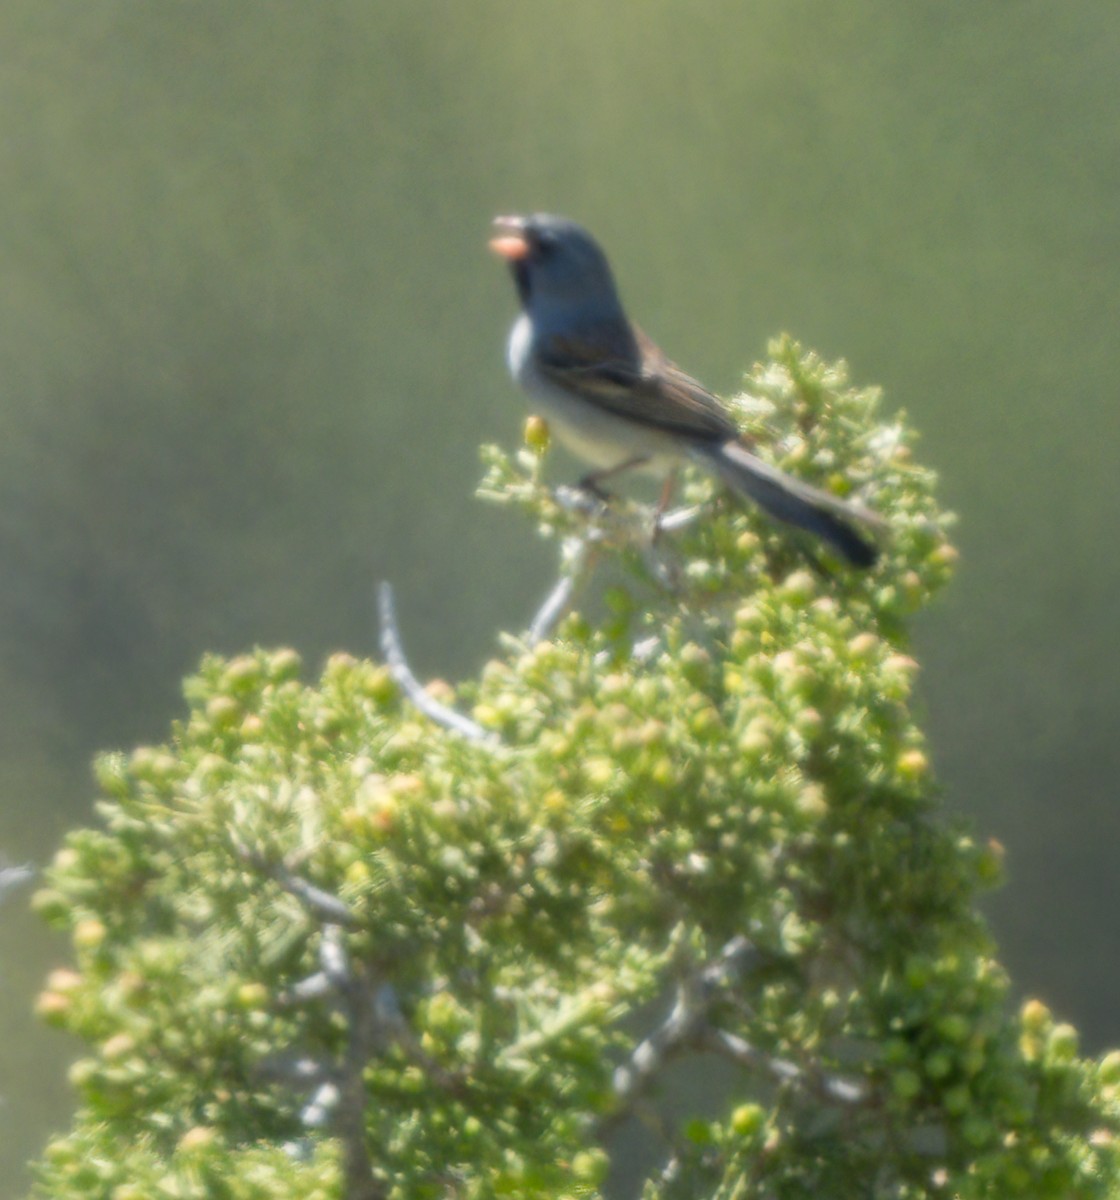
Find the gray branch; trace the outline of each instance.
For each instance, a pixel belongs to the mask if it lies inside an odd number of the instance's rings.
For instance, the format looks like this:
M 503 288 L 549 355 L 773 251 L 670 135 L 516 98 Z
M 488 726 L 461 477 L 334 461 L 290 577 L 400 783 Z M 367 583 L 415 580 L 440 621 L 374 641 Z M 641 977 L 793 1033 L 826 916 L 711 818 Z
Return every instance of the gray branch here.
M 411 670 L 406 659 L 397 623 L 392 586 L 383 581 L 378 587 L 378 610 L 381 633 L 380 638 L 381 649 L 393 677 L 411 703 L 434 723 L 468 740 L 496 746 L 500 741 L 494 734 L 464 715 L 436 700 L 426 692 Z
M 561 551 L 564 569 L 559 580 L 531 622 L 528 638 L 530 645 L 534 645 L 548 638 L 561 619 L 568 610 L 579 586 L 589 570 L 592 546 L 592 540 L 589 536 L 565 538 Z
M 559 507 L 582 518 L 587 523 L 581 533 L 564 538 L 561 548 L 562 569 L 560 578 L 532 620 L 528 635 L 530 646 L 546 639 L 569 609 L 575 595 L 589 573 L 594 561 L 593 551 L 600 545 L 633 546 L 640 552 L 651 576 L 667 587 L 672 587 L 672 571 L 657 550 L 658 534 L 682 528 L 696 518 L 701 510 L 696 506 L 680 508 L 659 515 L 647 507 L 612 504 L 585 488 L 561 486 L 554 491 L 554 498 Z
M 0 904 L 5 901 L 9 893 L 26 884 L 34 878 L 36 873 L 35 869 L 29 865 L 6 867 L 0 868 Z
M 357 925 L 357 920 L 345 904 L 332 894 L 314 885 L 296 874 L 283 862 L 270 860 L 264 855 L 234 837 L 232 846 L 239 858 L 247 864 L 276 882 L 284 890 L 301 902 L 317 920 L 348 926 Z
M 674 1002 L 665 1020 L 637 1045 L 626 1062 L 616 1069 L 612 1085 L 626 1115 L 652 1086 L 656 1077 L 669 1060 L 683 1052 L 699 1050 L 717 1053 L 747 1069 L 765 1074 L 777 1082 L 797 1086 L 833 1104 L 856 1105 L 874 1101 L 870 1091 L 863 1083 L 842 1078 L 816 1065 L 803 1066 L 769 1054 L 740 1036 L 715 1026 L 710 1012 L 726 987 L 740 982 L 760 966 L 765 957 L 746 937 L 735 937 L 725 945 L 716 959 L 679 981 Z

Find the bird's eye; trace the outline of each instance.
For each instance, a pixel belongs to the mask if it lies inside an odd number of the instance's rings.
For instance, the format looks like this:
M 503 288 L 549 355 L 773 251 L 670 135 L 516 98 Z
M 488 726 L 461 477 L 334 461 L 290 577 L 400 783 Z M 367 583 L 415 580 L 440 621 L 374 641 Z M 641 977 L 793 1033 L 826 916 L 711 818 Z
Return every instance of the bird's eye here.
M 545 231 L 537 231 L 533 239 L 534 248 L 539 257 L 546 257 L 550 255 L 554 249 L 557 241 L 551 231 Z

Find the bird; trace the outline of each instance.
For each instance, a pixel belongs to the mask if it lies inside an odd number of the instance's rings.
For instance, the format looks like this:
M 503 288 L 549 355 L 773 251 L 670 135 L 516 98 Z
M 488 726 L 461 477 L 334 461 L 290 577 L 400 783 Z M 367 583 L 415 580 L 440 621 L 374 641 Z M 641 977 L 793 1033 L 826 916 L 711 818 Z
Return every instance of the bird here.
M 673 363 L 627 316 L 607 257 L 592 235 L 576 222 L 555 214 L 495 217 L 490 248 L 509 263 L 522 309 L 509 334 L 507 360 L 513 378 L 529 395 L 562 444 L 593 467 L 580 483 L 597 492 L 605 478 L 635 469 L 671 480 L 681 462 L 694 462 L 776 519 L 822 539 L 855 568 L 869 568 L 878 560 L 878 546 L 855 525 L 883 528 L 883 519 L 865 507 L 838 498 L 767 463 L 753 452 L 731 415 L 715 395 Z

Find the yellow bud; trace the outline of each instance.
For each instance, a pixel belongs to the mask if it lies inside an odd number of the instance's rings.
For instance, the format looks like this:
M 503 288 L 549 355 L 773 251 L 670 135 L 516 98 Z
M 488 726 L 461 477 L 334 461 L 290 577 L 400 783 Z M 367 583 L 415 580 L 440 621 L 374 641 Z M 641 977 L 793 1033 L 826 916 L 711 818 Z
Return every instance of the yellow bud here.
M 571 1171 L 574 1178 L 584 1185 L 589 1184 L 597 1188 L 607 1177 L 610 1161 L 604 1150 L 596 1149 L 578 1151 L 571 1159 Z
M 1049 1025 L 1051 1018 L 1050 1011 L 1044 1003 L 1037 999 L 1029 999 L 1023 1005 L 1021 1011 L 1021 1019 L 1024 1027 L 1032 1032 L 1040 1032 Z
M 907 676 L 911 676 L 917 673 L 919 665 L 915 659 L 907 655 L 899 653 L 893 653 L 887 657 L 884 663 L 884 668 L 893 673 Z
M 854 636 L 849 640 L 848 647 L 849 652 L 854 659 L 863 660 L 870 658 L 880 642 L 875 634 L 868 632 L 864 632 Z
M 771 749 L 773 743 L 774 729 L 772 721 L 766 717 L 756 717 L 750 721 L 739 740 L 739 747 L 742 752 L 749 755 L 761 755 Z
M 395 698 L 397 694 L 397 685 L 389 668 L 385 666 L 379 666 L 372 669 L 367 677 L 366 684 L 370 697 L 379 704 L 384 704 Z
M 59 968 L 50 972 L 47 978 L 47 987 L 52 991 L 63 993 L 73 992 L 79 989 L 82 983 L 82 977 L 78 972 L 65 968 Z
M 447 705 L 453 703 L 455 696 L 454 690 L 448 682 L 439 678 L 434 678 L 425 683 L 424 690 L 427 695 L 438 702 Z
M 352 654 L 342 651 L 336 651 L 329 656 L 325 665 L 324 674 L 328 675 L 341 674 L 347 674 L 358 665 L 358 661 Z
M 548 812 L 558 814 L 563 814 L 569 806 L 566 794 L 558 788 L 552 788 L 545 792 L 541 798 L 541 804 L 543 809 Z
M 662 755 L 655 759 L 649 769 L 649 774 L 652 781 L 659 786 L 668 786 L 676 780 L 676 769 L 673 761 L 668 755 Z
M 236 723 L 240 714 L 240 708 L 236 701 L 227 696 L 219 695 L 210 699 L 206 706 L 206 715 L 214 726 L 222 728 L 231 726 Z
M 240 732 L 241 737 L 247 741 L 255 741 L 260 737 L 264 729 L 264 723 L 260 717 L 254 713 L 246 716 L 241 723 Z
M 361 858 L 349 863 L 344 873 L 344 880 L 348 887 L 359 888 L 369 883 L 371 876 L 369 864 Z M 377 832 L 384 832 L 387 830 L 381 827 Z
M 1048 1037 L 1048 1048 L 1053 1057 L 1061 1061 L 1070 1061 L 1076 1056 L 1078 1047 L 1078 1033 L 1073 1025 L 1066 1023 L 1059 1023 L 1051 1030 Z
M 550 431 L 547 421 L 536 415 L 531 415 L 526 419 L 523 430 L 523 438 L 525 445 L 538 454 L 543 454 L 548 450 L 550 442 Z
M 224 673 L 224 680 L 225 684 L 235 690 L 244 690 L 252 687 L 261 678 L 261 668 L 256 658 L 250 655 L 241 655 L 229 661 L 226 666 Z
M 242 984 L 237 988 L 236 998 L 238 1006 L 243 1009 L 253 1009 L 262 1008 L 267 1004 L 269 996 L 268 990 L 263 983 L 254 981 Z
M 930 562 L 937 565 L 951 566 L 959 560 L 960 555 L 958 550 L 948 542 L 943 542 L 932 551 L 928 557 Z
M 108 1039 L 102 1046 L 101 1051 L 104 1058 L 109 1061 L 119 1060 L 125 1057 L 135 1049 L 135 1042 L 132 1036 L 126 1033 L 119 1033 Z
M 765 1112 L 761 1105 L 753 1103 L 748 1103 L 736 1107 L 731 1114 L 731 1129 L 741 1137 L 748 1137 L 761 1128 L 765 1118 Z
M 908 781 L 917 781 L 926 775 L 929 770 L 929 760 L 922 750 L 915 748 L 901 753 L 895 763 L 899 774 Z
M 584 774 L 590 786 L 594 788 L 605 788 L 615 779 L 615 765 L 609 758 L 599 757 L 593 757 L 586 760 L 584 764 Z
M 73 937 L 75 946 L 82 949 L 94 949 L 101 945 L 107 934 L 106 926 L 99 920 L 94 918 L 87 918 L 78 922 L 74 928 Z
M 797 800 L 797 807 L 800 813 L 808 818 L 816 820 L 824 817 L 828 810 L 827 799 L 823 788 L 818 784 L 809 783 L 801 791 Z
M 300 655 L 294 649 L 286 648 L 274 653 L 269 660 L 268 665 L 269 673 L 274 680 L 283 680 L 296 677 L 302 665 Z
M 67 1014 L 72 1009 L 72 999 L 69 995 L 53 990 L 44 990 L 36 999 L 34 1009 L 37 1016 L 47 1021 L 58 1020 Z
M 780 593 L 782 597 L 798 605 L 807 604 L 814 596 L 817 590 L 817 579 L 810 570 L 800 570 L 792 573 L 787 577 L 781 586 Z
M 1115 1050 L 1106 1054 L 1102 1059 L 1099 1065 L 1100 1076 L 1103 1082 L 1109 1085 L 1120 1084 L 1120 1051 Z
M 209 1147 L 214 1141 L 216 1137 L 216 1132 L 212 1127 L 196 1126 L 185 1132 L 179 1140 L 178 1150 L 188 1153 Z

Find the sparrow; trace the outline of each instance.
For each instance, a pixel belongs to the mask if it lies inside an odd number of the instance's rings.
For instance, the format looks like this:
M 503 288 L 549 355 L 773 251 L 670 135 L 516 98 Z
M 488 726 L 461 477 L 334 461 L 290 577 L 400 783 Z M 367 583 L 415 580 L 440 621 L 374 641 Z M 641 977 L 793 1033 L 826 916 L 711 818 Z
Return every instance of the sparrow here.
M 553 214 L 497 217 L 490 248 L 509 263 L 522 309 L 508 337 L 508 366 L 515 381 L 528 392 L 560 441 L 594 468 L 581 482 L 594 490 L 608 476 L 633 469 L 671 479 L 680 462 L 691 461 L 719 477 L 733 491 L 750 499 L 770 516 L 822 539 L 855 567 L 868 568 L 877 560 L 878 549 L 853 523 L 882 527 L 883 520 L 866 508 L 842 500 L 770 465 L 753 453 L 734 420 L 715 395 L 678 367 L 626 316 L 607 257 L 592 236 L 577 223 Z

